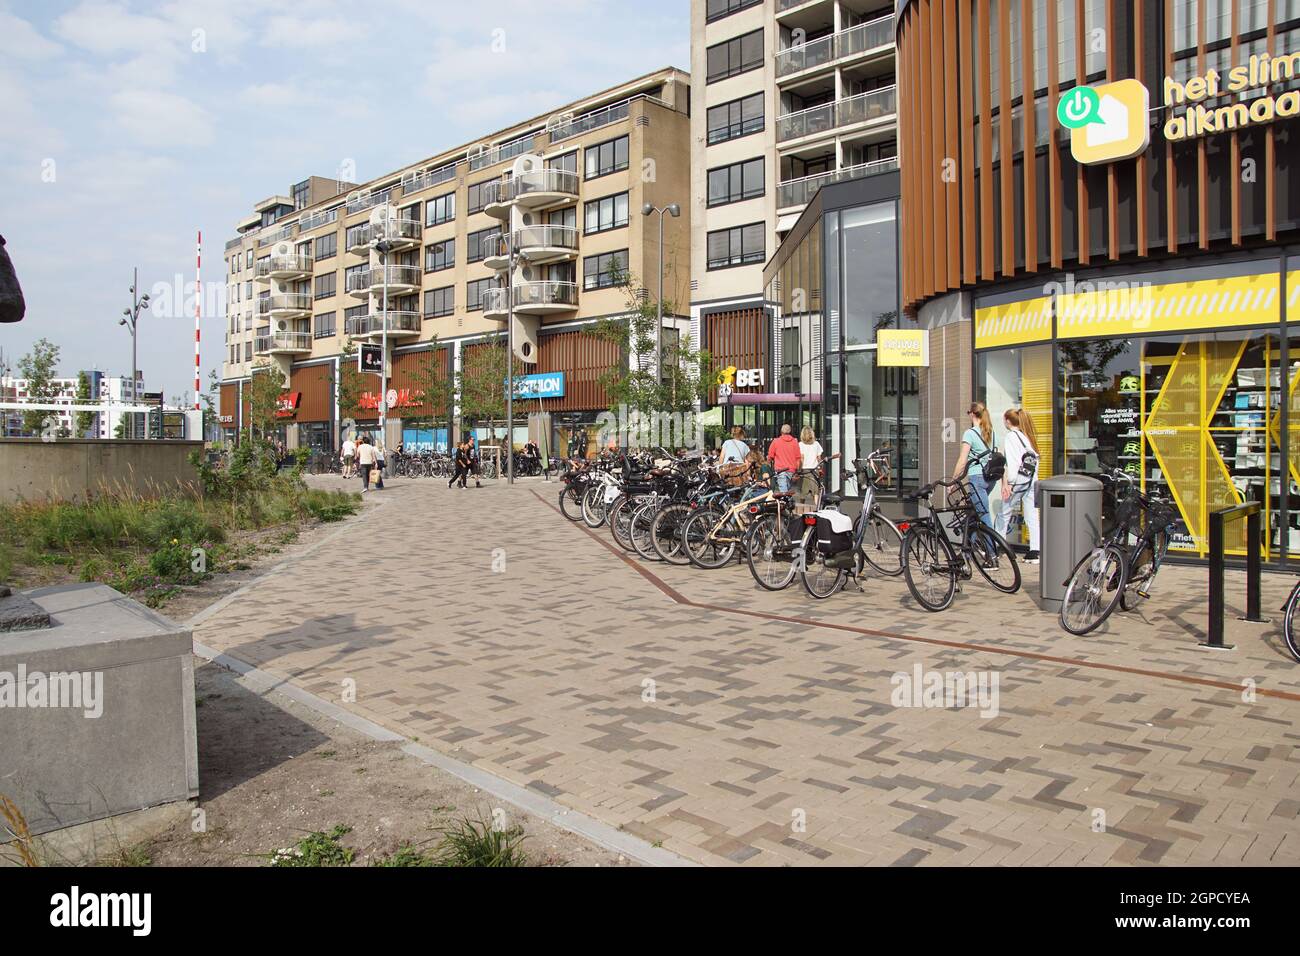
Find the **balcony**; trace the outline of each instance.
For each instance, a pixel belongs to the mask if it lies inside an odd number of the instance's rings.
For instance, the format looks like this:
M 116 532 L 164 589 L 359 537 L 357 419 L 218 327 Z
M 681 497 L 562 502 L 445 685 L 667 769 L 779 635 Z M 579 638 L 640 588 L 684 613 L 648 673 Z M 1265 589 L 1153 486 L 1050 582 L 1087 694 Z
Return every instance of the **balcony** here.
M 513 288 L 514 298 L 514 310 L 517 314 L 539 316 L 576 310 L 578 306 L 578 287 L 576 283 L 555 281 L 535 281 L 516 284 Z M 487 290 L 484 296 L 484 315 L 489 318 L 506 319 L 507 313 L 506 288 L 500 287 Z
M 387 280 L 385 284 L 385 268 L 364 269 L 347 277 L 346 284 L 346 292 L 359 297 L 366 297 L 373 292 L 377 293 L 382 292 L 386 284 L 390 295 L 410 294 L 419 290 L 422 280 L 422 274 L 419 266 L 403 265 L 387 265 Z
M 305 293 L 287 293 L 285 294 L 273 294 L 261 297 L 256 302 L 255 312 L 258 318 L 292 319 L 310 317 L 313 303 L 312 296 Z
M 392 244 L 393 252 L 418 247 L 422 234 L 422 224 L 419 220 L 405 219 L 389 220 L 387 234 Z M 358 255 L 368 255 L 370 243 L 375 233 L 370 222 L 347 229 L 346 237 L 349 252 Z
M 269 334 L 256 336 L 254 343 L 254 352 L 258 355 L 289 354 L 301 354 L 310 353 L 312 348 L 312 335 L 308 332 L 275 332 Z
M 509 179 L 503 178 L 492 182 L 484 183 L 481 188 L 481 195 L 485 203 L 483 211 L 494 218 L 508 221 L 512 199 L 509 190 Z
M 855 26 L 843 31 L 818 38 L 777 53 L 775 63 L 776 77 L 781 79 L 820 67 L 837 63 L 874 49 L 892 47 L 894 40 L 892 16 L 885 16 Z
M 630 100 L 628 100 L 579 116 L 553 128 L 550 133 L 550 142 L 554 144 L 568 138 L 624 120 L 630 115 Z M 654 102 L 662 102 L 651 97 L 647 98 Z
M 282 279 L 294 279 L 310 277 L 313 269 L 314 261 L 312 255 L 295 254 L 283 256 L 271 256 L 257 261 L 256 265 L 255 278 L 260 280 L 269 278 Z
M 525 258 L 534 264 L 544 264 L 576 258 L 578 247 L 578 230 L 575 226 L 546 224 L 522 227 L 513 234 L 513 246 Z
M 883 119 L 896 114 L 896 86 L 889 86 L 779 117 L 777 121 L 777 142 L 782 143 L 831 132 L 860 124 Z
M 779 209 L 806 205 L 820 188 L 827 184 L 862 178 L 897 170 L 899 166 L 897 157 L 893 157 L 784 182 L 779 185 L 777 203 Z
M 483 264 L 488 268 L 494 271 L 503 271 L 509 267 L 509 258 L 507 254 L 507 247 L 504 235 L 498 233 L 487 236 L 483 241 Z
M 777 0 L 776 5 L 776 13 L 780 14 L 793 9 L 804 6 L 810 6 L 814 3 L 820 2 L 820 0 Z
M 374 313 L 347 319 L 345 323 L 345 333 L 349 336 L 359 338 L 369 338 L 383 335 L 387 325 L 387 336 L 406 338 L 419 335 L 421 330 L 421 314 L 413 311 L 389 311 L 386 315 L 382 313 Z
M 508 194 L 511 200 L 528 209 L 540 210 L 577 202 L 579 187 L 579 179 L 577 173 L 568 170 L 548 167 L 514 177 L 509 182 Z

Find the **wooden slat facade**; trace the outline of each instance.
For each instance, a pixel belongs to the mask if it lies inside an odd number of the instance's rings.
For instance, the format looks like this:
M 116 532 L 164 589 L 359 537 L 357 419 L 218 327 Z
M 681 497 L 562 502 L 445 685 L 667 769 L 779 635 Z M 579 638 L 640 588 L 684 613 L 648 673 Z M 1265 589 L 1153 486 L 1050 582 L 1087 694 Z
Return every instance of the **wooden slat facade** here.
M 450 349 L 444 346 L 434 349 L 426 349 L 398 354 L 393 359 L 390 389 L 407 390 L 416 404 L 396 407 L 392 412 L 393 416 L 410 419 L 443 417 L 447 414 L 448 396 L 454 384 L 450 367 Z
M 765 309 L 751 308 L 705 315 L 703 325 L 704 347 L 709 352 L 715 369 L 734 365 L 737 369 L 765 369 L 770 380 L 775 371 L 769 367 L 770 322 Z M 717 404 L 716 389 L 709 392 L 709 403 Z
M 1296 231 L 1296 164 L 1279 155 L 1278 140 L 1293 144 L 1300 135 L 1300 119 L 1280 119 L 1249 131 L 1215 134 L 1179 145 L 1163 140 L 1163 76 L 1174 75 L 1174 0 L 1107 0 L 1099 9 L 1082 0 L 1048 0 L 1040 10 L 1029 0 L 903 0 L 897 19 L 903 246 L 904 307 L 911 314 L 927 299 L 979 283 L 1080 266 L 1200 250 L 1244 248 L 1278 240 L 1279 226 Z M 1079 82 L 1115 81 L 1135 76 L 1147 86 L 1158 121 L 1149 150 L 1132 159 L 1088 168 L 1075 163 L 1055 116 L 1058 98 Z M 1207 0 L 1189 0 L 1198 25 L 1187 52 L 1199 75 L 1210 66 L 1206 35 Z M 1234 2 L 1230 7 L 1232 63 L 1241 64 L 1247 49 L 1240 38 L 1242 15 Z M 1063 72 L 1057 57 L 1064 23 L 1073 20 L 1073 69 Z M 1090 31 L 1096 27 L 1112 40 L 1087 73 Z M 1267 51 L 1277 52 L 1278 0 L 1267 0 Z M 1257 184 L 1242 181 L 1240 165 L 1258 150 Z M 1046 64 L 1035 63 L 1034 35 L 1042 30 L 1049 53 Z M 1045 98 L 1047 131 L 1034 111 L 1036 94 Z M 1020 138 L 1013 144 L 1012 112 L 1019 113 Z M 998 86 L 991 90 L 992 71 L 997 70 Z

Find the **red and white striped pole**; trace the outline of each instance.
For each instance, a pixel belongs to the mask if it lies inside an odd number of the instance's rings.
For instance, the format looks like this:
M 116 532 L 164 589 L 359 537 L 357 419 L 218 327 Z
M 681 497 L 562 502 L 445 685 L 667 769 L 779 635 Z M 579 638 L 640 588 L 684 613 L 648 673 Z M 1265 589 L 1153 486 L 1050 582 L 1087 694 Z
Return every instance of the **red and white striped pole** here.
M 202 245 L 201 230 L 197 234 L 196 261 L 195 310 L 195 386 L 194 407 L 196 411 L 200 410 L 201 378 L 200 368 L 201 312 L 202 293 L 201 278 L 201 249 Z

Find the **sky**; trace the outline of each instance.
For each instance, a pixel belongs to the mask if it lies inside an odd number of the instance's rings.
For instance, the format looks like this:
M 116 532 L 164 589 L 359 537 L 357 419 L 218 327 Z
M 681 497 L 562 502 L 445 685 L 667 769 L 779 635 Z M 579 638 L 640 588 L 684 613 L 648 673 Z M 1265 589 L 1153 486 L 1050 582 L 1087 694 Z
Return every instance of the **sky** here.
M 340 0 L 160 0 L 156 2 L 0 0 L 0 226 L 28 305 L 24 322 L 0 326 L 0 351 L 13 369 L 35 340 L 46 337 L 60 347 L 60 373 L 96 368 L 115 375 L 130 375 L 131 334 L 117 322 L 131 302 L 132 268 L 139 267 L 139 288 L 155 300 L 139 323 L 139 363 L 148 390 L 192 400 L 194 357 L 193 288 L 197 231 L 203 230 L 205 299 L 224 281 L 224 245 L 254 203 L 314 174 L 334 178 L 339 169 L 353 168 L 360 183 L 663 66 L 689 67 L 689 0 L 375 0 L 362 4 Z M 203 317 L 202 387 L 223 356 L 225 317 L 215 314 Z

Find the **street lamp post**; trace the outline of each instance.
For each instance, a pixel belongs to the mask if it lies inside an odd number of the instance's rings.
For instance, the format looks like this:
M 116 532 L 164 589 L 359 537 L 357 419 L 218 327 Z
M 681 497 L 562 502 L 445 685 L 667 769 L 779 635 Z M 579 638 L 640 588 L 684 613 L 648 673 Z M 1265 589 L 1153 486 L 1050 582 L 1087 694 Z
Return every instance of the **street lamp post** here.
M 646 202 L 642 209 L 643 216 L 648 217 L 655 214 L 659 215 L 659 241 L 657 315 L 657 321 L 655 333 L 655 353 L 656 387 L 662 387 L 662 332 L 663 310 L 664 260 L 664 214 L 668 213 L 675 218 L 680 216 L 680 206 L 676 202 L 657 209 L 653 204 Z
M 506 395 L 507 439 L 507 481 L 510 486 L 514 484 L 515 473 L 513 449 L 513 395 L 514 391 L 513 372 L 513 314 L 513 283 L 515 264 L 515 253 L 510 223 L 507 223 L 504 232 L 506 256 L 508 264 L 505 296 L 507 301 L 507 357 Z
M 393 244 L 386 234 L 386 227 L 381 227 L 379 237 L 371 241 L 371 245 L 378 253 L 380 260 L 382 281 L 381 332 L 381 381 L 379 407 L 379 428 L 381 445 L 386 447 L 387 393 L 388 350 L 387 352 L 388 286 L 387 257 Z
M 138 401 L 137 386 L 138 364 L 137 337 L 138 321 L 141 313 L 149 306 L 149 297 L 147 293 L 142 296 L 138 296 L 138 268 L 134 268 L 132 285 L 129 290 L 132 295 L 132 306 L 122 311 L 123 318 L 119 319 L 119 325 L 128 326 L 132 337 L 132 359 L 131 396 L 133 404 Z M 134 437 L 134 413 L 132 413 L 132 436 Z

